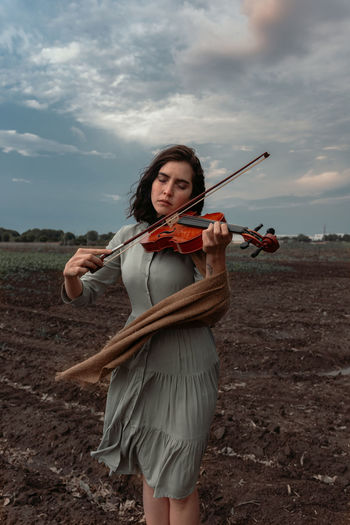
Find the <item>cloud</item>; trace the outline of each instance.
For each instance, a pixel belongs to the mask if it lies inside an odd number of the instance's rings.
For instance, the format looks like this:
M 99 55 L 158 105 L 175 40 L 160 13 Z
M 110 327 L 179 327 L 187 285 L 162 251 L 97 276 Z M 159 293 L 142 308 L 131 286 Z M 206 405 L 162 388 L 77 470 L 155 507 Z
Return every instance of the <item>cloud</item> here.
M 49 105 L 47 104 L 49 103 L 41 103 L 36 100 L 32 99 L 27 99 L 29 100 L 24 100 L 23 104 L 28 107 L 31 108 L 41 110 L 47 109 Z
M 350 170 L 347 170 L 342 173 L 335 171 L 331 171 L 319 173 L 314 173 L 310 171 L 295 181 L 298 194 L 305 194 L 309 195 L 322 193 L 326 191 L 338 189 L 350 184 Z
M 299 177 L 294 178 L 286 177 L 269 177 L 266 183 L 267 176 L 264 172 L 260 172 L 258 167 L 254 172 L 250 172 L 248 178 L 241 178 L 239 184 L 226 185 L 224 192 L 220 191 L 214 194 L 207 203 L 211 207 L 220 207 L 227 208 L 240 205 L 245 207 L 250 206 L 254 209 L 294 207 L 307 203 L 320 203 L 328 201 L 335 201 L 342 198 L 344 191 L 347 193 L 350 187 L 350 170 L 347 169 L 341 172 L 335 171 L 316 173 L 311 170 Z M 260 182 L 262 178 L 266 181 L 264 183 Z
M 62 64 L 73 61 L 79 57 L 80 51 L 80 47 L 79 43 L 72 41 L 68 45 L 60 47 L 56 47 L 56 46 L 44 48 L 38 53 L 31 56 L 32 62 L 37 65 L 56 64 Z
M 276 203 L 272 204 L 268 202 L 264 204 L 248 204 L 247 208 L 251 211 L 267 210 L 278 209 L 289 209 L 303 206 L 306 204 L 302 201 L 290 201 L 292 202 L 288 202 Z
M 295 172 L 301 177 L 312 167 L 312 163 L 323 148 L 333 148 L 335 155 L 347 142 L 349 127 L 345 120 L 344 110 L 350 78 L 347 63 L 346 41 L 349 31 L 349 6 L 345 0 L 334 0 L 331 5 L 327 0 L 248 0 L 240 1 L 220 0 L 215 4 L 206 0 L 190 2 L 165 1 L 161 14 L 157 2 L 142 3 L 132 0 L 127 5 L 109 0 L 86 0 L 83 10 L 78 2 L 67 3 L 64 10 L 52 4 L 47 13 L 35 13 L 27 7 L 16 23 L 7 23 L 7 31 L 0 41 L 6 56 L 0 78 L 13 100 L 37 109 L 47 108 L 76 119 L 77 124 L 70 129 L 83 142 L 86 138 L 79 126 L 108 132 L 115 139 L 156 149 L 168 144 L 181 142 L 200 146 L 204 152 L 208 144 L 219 145 L 221 150 L 210 158 L 221 158 L 221 163 L 210 165 L 206 174 L 214 179 L 225 174 L 224 161 L 231 165 L 238 151 L 261 153 L 261 147 L 294 150 L 297 159 L 275 177 L 272 191 L 277 195 L 309 191 L 306 181 L 294 184 Z M 77 147 L 22 135 L 4 137 L 0 135 L 0 146 L 5 152 L 16 151 L 22 155 L 73 154 L 113 157 L 94 150 L 85 152 Z M 324 159 L 323 172 L 342 171 L 342 166 L 336 167 Z M 243 195 L 253 194 L 261 184 L 248 188 L 243 184 L 238 191 Z
M 23 178 L 12 178 L 12 182 L 19 183 L 26 183 L 31 184 L 31 181 Z
M 322 149 L 327 151 L 329 150 L 338 151 L 344 151 L 349 149 L 350 147 L 349 145 L 341 144 L 337 145 L 327 146 Z
M 30 48 L 31 44 L 31 40 L 29 35 L 23 28 L 7 23 L 0 33 L 0 47 L 10 53 L 16 52 L 19 53 L 24 52 Z
M 205 170 L 205 175 L 206 179 L 210 179 L 223 178 L 228 175 L 227 170 L 226 168 L 220 168 L 219 165 L 219 161 L 217 160 L 210 160 L 209 165 Z
M 350 200 L 350 192 L 349 194 L 343 195 L 325 197 L 312 200 L 309 203 L 312 205 L 317 205 L 321 204 L 324 205 L 335 204 Z
M 95 150 L 89 151 L 83 151 L 74 146 L 60 143 L 55 141 L 43 138 L 31 133 L 19 133 L 14 130 L 0 130 L 0 148 L 5 153 L 15 152 L 26 157 L 33 157 L 52 154 L 60 155 L 67 154 L 92 155 L 99 156 L 105 158 L 111 158 L 114 156 L 109 153 L 101 153 Z
M 306 58 L 318 41 L 322 44 L 321 39 L 332 40 L 341 23 L 349 19 L 350 9 L 344 0 L 334 0 L 331 5 L 327 0 L 262 0 L 244 0 L 241 5 L 241 20 L 234 11 L 234 5 L 222 1 L 219 10 L 217 5 L 204 10 L 200 7 L 187 6 L 187 16 L 194 22 L 190 32 L 191 36 L 186 39 L 187 45 L 175 51 L 175 59 L 178 70 L 184 77 L 185 83 L 193 88 L 205 85 L 206 88 L 222 88 L 224 83 L 231 81 L 233 90 L 246 74 L 252 70 L 256 77 L 262 74 L 263 68 L 270 66 L 278 66 L 282 60 Z M 189 23 L 185 27 L 189 30 Z
M 138 142 L 155 147 L 165 143 L 184 142 L 207 143 L 211 142 L 244 144 L 248 151 L 263 134 L 266 141 L 299 142 L 314 136 L 315 129 L 323 135 L 321 145 L 327 145 L 338 115 L 343 114 L 339 86 L 348 85 L 345 67 L 338 67 L 347 59 L 345 51 L 339 52 L 348 33 L 349 9 L 346 0 L 334 0 L 331 5 L 325 0 L 250 0 L 238 1 L 220 0 L 215 5 L 205 0 L 191 3 L 165 1 L 161 14 L 157 2 L 151 1 L 145 4 L 132 0 L 126 5 L 109 0 L 98 2 L 86 0 L 83 14 L 80 3 L 68 3 L 64 10 L 52 5 L 48 13 L 39 14 L 25 8 L 14 25 L 9 9 L 0 45 L 8 53 L 0 78 L 14 98 L 22 96 L 22 103 L 39 109 L 47 107 L 73 116 L 82 124 L 107 131 L 124 140 Z M 333 113 L 331 120 L 326 110 L 309 109 L 316 102 Z M 305 90 L 304 76 L 312 89 Z M 330 104 L 329 90 L 336 91 Z M 16 67 L 9 67 L 10 58 Z
M 104 194 L 103 196 L 106 198 L 115 202 L 120 200 L 123 198 L 120 195 L 116 194 Z
M 72 133 L 79 138 L 79 140 L 86 142 L 86 137 L 84 133 L 80 128 L 73 126 L 71 128 Z
M 194 95 L 186 94 L 177 94 L 162 101 L 150 101 L 142 102 L 133 107 L 126 108 L 122 111 L 114 110 L 108 110 L 95 104 L 85 108 L 85 114 L 81 121 L 87 125 L 92 123 L 96 126 L 114 133 L 126 141 L 136 141 L 151 146 L 156 144 L 185 143 L 197 142 L 197 144 L 208 143 L 212 141 L 223 144 L 240 144 L 243 136 L 249 137 L 252 143 L 262 140 L 261 130 L 263 130 L 265 141 L 279 141 L 288 142 L 297 138 L 302 134 L 311 132 L 310 123 L 306 119 L 290 118 L 288 125 L 282 132 L 276 125 L 271 110 L 262 108 L 260 113 L 249 112 L 238 107 L 236 111 L 228 111 L 229 97 L 218 94 L 209 94 L 198 99 Z M 254 148 L 250 147 L 245 147 L 245 152 Z

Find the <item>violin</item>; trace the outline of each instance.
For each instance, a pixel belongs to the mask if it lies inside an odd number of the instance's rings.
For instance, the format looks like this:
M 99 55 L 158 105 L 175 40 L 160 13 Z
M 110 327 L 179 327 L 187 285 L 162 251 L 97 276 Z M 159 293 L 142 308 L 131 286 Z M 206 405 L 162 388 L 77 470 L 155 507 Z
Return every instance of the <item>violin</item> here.
M 207 228 L 209 224 L 218 221 L 226 222 L 223 213 L 216 213 L 199 216 L 188 210 L 196 203 L 217 191 L 270 156 L 269 153 L 265 152 L 251 161 L 247 164 L 181 206 L 176 210 L 165 217 L 161 217 L 158 221 L 113 249 L 111 254 L 99 256 L 101 260 L 106 259 L 107 263 L 118 257 L 127 249 L 140 242 L 147 251 L 160 251 L 166 248 L 172 248 L 180 253 L 186 254 L 195 252 L 202 248 L 202 237 L 201 230 Z M 251 256 L 256 257 L 261 251 L 274 252 L 280 247 L 273 228 L 268 229 L 264 237 L 257 231 L 264 225 L 260 224 L 254 230 L 241 226 L 228 224 L 229 231 L 240 235 L 245 239 L 240 248 L 245 249 L 251 244 L 257 246 L 257 250 Z M 100 268 L 89 271 L 93 273 Z
M 226 223 L 224 214 L 219 212 L 207 214 L 203 216 L 199 216 L 192 212 L 179 216 L 170 221 L 165 225 L 149 233 L 145 239 L 141 240 L 141 244 L 147 252 L 158 252 L 171 247 L 173 250 L 182 254 L 189 254 L 198 251 L 202 248 L 202 234 L 201 230 L 208 228 L 209 224 L 213 223 L 217 221 Z M 251 243 L 259 248 L 250 256 L 255 257 L 262 251 L 273 253 L 279 248 L 279 244 L 273 228 L 268 229 L 264 237 L 257 232 L 263 225 L 261 224 L 253 230 L 246 227 L 233 224 L 227 224 L 229 232 L 241 235 L 245 241 L 239 246 L 243 249 L 247 248 Z

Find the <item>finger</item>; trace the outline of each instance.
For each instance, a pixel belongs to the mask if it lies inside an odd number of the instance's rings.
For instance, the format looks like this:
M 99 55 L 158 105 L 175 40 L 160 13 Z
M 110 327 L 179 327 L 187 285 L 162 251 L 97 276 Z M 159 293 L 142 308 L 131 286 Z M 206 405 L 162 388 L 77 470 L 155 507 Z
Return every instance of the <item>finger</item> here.
M 208 227 L 202 231 L 205 232 L 211 232 L 213 230 L 214 226 L 214 224 L 213 223 L 209 223 Z
M 70 261 L 68 266 L 74 271 L 77 269 L 85 268 L 90 269 L 96 269 L 98 266 L 99 268 L 103 266 L 103 261 L 98 257 L 94 255 L 90 254 L 80 254 L 80 256 L 78 256 Z
M 221 223 L 217 221 L 217 222 L 214 223 L 213 228 L 213 232 L 212 237 L 214 242 L 217 243 L 221 243 L 222 241 L 225 237 L 225 229 Z
M 216 236 L 220 236 L 221 238 L 222 230 L 222 226 L 220 222 L 218 221 L 217 220 L 214 224 L 214 235 Z
M 71 266 L 65 268 L 63 274 L 66 277 L 80 277 L 89 271 L 89 268 L 81 266 Z
M 229 230 L 227 224 L 225 224 L 222 228 L 222 235 L 225 242 L 229 243 L 232 241 L 233 235 Z
M 221 224 L 221 232 L 223 235 L 227 235 L 229 232 L 227 223 L 223 222 L 219 224 Z
M 208 228 L 202 231 L 202 238 L 203 242 L 212 243 L 214 240 L 214 228 L 213 224 L 210 224 Z
M 90 254 L 90 257 L 84 261 L 84 266 L 88 266 L 90 268 L 95 269 L 98 267 L 102 267 L 104 263 L 103 264 L 103 259 L 94 255 Z
M 91 253 L 95 255 L 104 254 L 108 254 L 112 253 L 112 250 L 110 249 L 106 249 L 107 248 L 103 249 L 96 249 L 90 250 L 90 254 Z
M 111 249 L 103 248 L 105 249 L 85 248 L 79 248 L 79 249 L 77 252 L 77 253 L 82 254 L 91 254 L 95 255 L 108 254 L 112 253 L 112 251 Z
M 87 267 L 80 266 L 82 267 L 77 267 L 76 271 L 77 269 L 76 275 L 80 277 L 90 271 L 91 270 Z
M 225 245 L 225 246 L 231 242 L 232 238 L 232 236 L 228 229 L 227 223 L 217 222 L 214 225 L 213 240 L 213 244 L 220 245 Z

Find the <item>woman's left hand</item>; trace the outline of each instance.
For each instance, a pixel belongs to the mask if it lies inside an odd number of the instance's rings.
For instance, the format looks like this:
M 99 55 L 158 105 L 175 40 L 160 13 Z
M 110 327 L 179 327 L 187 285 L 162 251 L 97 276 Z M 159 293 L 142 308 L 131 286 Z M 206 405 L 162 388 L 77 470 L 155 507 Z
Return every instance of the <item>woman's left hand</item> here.
M 216 222 L 210 224 L 208 228 L 202 232 L 203 251 L 208 254 L 219 255 L 224 254 L 227 246 L 232 240 L 232 235 L 229 231 L 226 223 L 220 222 Z

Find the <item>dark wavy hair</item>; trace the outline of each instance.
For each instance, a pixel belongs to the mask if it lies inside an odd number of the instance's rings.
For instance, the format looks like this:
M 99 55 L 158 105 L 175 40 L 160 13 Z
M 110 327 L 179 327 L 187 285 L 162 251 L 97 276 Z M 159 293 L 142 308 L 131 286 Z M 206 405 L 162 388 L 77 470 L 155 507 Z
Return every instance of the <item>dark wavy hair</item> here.
M 152 185 L 160 170 L 166 163 L 172 161 L 187 162 L 191 167 L 193 171 L 193 178 L 192 182 L 193 188 L 191 198 L 196 196 L 205 191 L 204 173 L 200 162 L 193 149 L 184 145 L 176 145 L 163 150 L 156 155 L 150 165 L 142 172 L 135 192 L 131 197 L 128 217 L 134 217 L 138 223 L 144 221 L 150 224 L 154 223 L 157 219 L 157 214 L 151 202 L 151 191 Z M 203 200 L 191 206 L 191 210 L 200 214 L 203 207 Z

